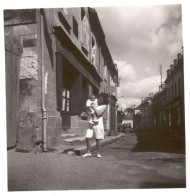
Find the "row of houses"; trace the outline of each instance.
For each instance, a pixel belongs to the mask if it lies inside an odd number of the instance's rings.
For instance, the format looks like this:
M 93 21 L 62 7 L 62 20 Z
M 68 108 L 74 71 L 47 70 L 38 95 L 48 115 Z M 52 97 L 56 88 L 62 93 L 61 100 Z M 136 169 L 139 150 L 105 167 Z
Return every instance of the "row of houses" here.
M 73 133 L 79 135 L 84 135 L 87 127 L 88 123 L 82 115 L 85 109 L 85 103 L 91 93 L 97 94 L 105 91 L 106 87 L 111 86 L 116 88 L 118 83 L 118 72 L 117 65 L 113 63 L 112 57 L 106 43 L 106 37 L 95 9 L 91 8 L 79 8 L 34 9 L 4 10 L 4 21 L 6 68 L 7 124 L 7 147 L 14 147 L 20 143 L 27 148 L 31 148 L 36 141 L 42 141 L 44 150 L 50 147 L 59 146 L 61 134 Z M 116 98 L 114 93 L 111 94 L 109 107 L 104 115 L 104 123 L 107 134 L 114 130 L 116 121 Z
M 185 135 L 184 100 L 184 74 L 183 51 L 183 47 L 182 49 L 182 54 L 178 53 L 177 57 L 170 66 L 170 67 L 167 71 L 167 76 L 163 84 L 159 86 L 159 91 L 155 94 L 150 93 L 149 96 L 142 100 L 140 105 L 135 108 L 134 113 L 134 129 L 137 131 L 143 130 L 144 131 L 151 131 L 160 132 L 165 134 L 176 135 L 184 136 Z

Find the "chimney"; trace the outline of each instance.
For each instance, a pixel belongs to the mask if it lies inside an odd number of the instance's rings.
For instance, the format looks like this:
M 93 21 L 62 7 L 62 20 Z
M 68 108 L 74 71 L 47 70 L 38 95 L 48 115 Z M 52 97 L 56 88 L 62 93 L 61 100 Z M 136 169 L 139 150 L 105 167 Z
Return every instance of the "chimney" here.
M 182 57 L 181 53 L 178 53 L 177 58 L 178 56 L 178 61 L 180 61 Z
M 159 92 L 161 92 L 162 88 L 160 84 L 159 88 Z
M 155 93 L 149 93 L 149 97 L 152 98 L 153 98 L 154 94 Z
M 174 68 L 177 66 L 178 60 L 176 59 L 174 59 Z
M 171 69 L 168 69 L 167 72 L 167 78 L 171 73 Z
M 174 65 L 172 64 L 170 66 L 172 72 L 174 68 Z

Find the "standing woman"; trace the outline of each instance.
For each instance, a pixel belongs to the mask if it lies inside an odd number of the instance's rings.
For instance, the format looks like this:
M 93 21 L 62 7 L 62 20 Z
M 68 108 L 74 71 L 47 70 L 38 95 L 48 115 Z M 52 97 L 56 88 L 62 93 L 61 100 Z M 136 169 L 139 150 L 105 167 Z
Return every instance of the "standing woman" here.
M 87 152 L 86 154 L 82 155 L 82 157 L 91 157 L 91 140 L 94 136 L 96 139 L 97 157 L 100 158 L 101 158 L 100 151 L 100 140 L 103 140 L 104 138 L 104 131 L 103 118 L 103 114 L 106 110 L 108 102 L 108 95 L 104 93 L 100 93 L 98 97 L 98 105 L 96 108 L 95 106 L 91 108 L 95 111 L 94 112 L 97 120 L 94 121 L 94 125 L 90 125 L 89 123 L 89 127 L 86 132 L 86 136 Z

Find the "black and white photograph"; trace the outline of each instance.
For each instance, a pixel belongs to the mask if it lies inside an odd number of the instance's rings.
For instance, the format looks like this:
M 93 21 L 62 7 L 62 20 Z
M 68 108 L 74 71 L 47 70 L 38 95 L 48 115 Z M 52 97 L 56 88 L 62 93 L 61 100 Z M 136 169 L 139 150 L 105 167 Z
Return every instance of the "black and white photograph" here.
M 7 3 L 1 10 L 2 21 L 1 28 L 2 43 L 1 62 L 3 69 L 2 73 L 4 82 L 1 86 L 3 94 L 2 110 L 2 147 L 4 158 L 2 171 L 5 175 L 3 189 L 8 193 L 38 193 L 54 191 L 59 191 L 63 194 L 67 191 L 80 191 L 74 194 L 87 191 L 93 191 L 120 190 L 142 190 L 183 191 L 186 195 L 188 186 L 188 136 L 189 127 L 188 122 L 189 106 L 188 102 L 190 94 L 188 80 L 189 65 L 186 61 L 188 45 L 184 36 L 189 29 L 186 24 L 188 9 L 183 1 L 175 1 L 167 3 L 160 2 L 149 4 L 145 1 L 140 4 L 130 4 L 102 3 L 72 3 L 49 1 L 50 5 L 39 3 L 22 4 L 18 1 L 18 5 L 14 7 Z

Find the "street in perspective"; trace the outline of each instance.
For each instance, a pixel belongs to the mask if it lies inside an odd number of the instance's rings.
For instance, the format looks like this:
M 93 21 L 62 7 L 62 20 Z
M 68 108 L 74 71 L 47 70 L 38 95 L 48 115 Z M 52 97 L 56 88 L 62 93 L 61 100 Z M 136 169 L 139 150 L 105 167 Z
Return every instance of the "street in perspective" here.
M 145 143 L 147 140 L 152 141 L 154 137 L 143 139 L 138 141 L 137 136 L 129 133 L 124 135 L 117 140 L 110 143 L 102 148 L 102 159 L 97 159 L 96 154 L 94 150 L 91 157 L 84 158 L 74 153 L 69 154 L 65 153 L 51 152 L 43 154 L 27 153 L 16 153 L 12 151 L 8 152 L 8 167 L 9 191 L 15 191 L 50 190 L 67 190 L 112 189 L 164 188 L 185 188 L 186 184 L 185 177 L 185 155 L 171 142 L 172 138 L 162 138 L 159 142 L 156 138 L 148 148 Z
M 72 7 L 11 9 L 4 9 L 5 70 L 6 69 L 7 167 L 8 191 L 88 190 L 111 189 L 163 189 L 186 188 L 186 150 L 184 86 L 184 52 L 182 32 L 182 4 L 164 5 L 159 5 L 108 7 Z

